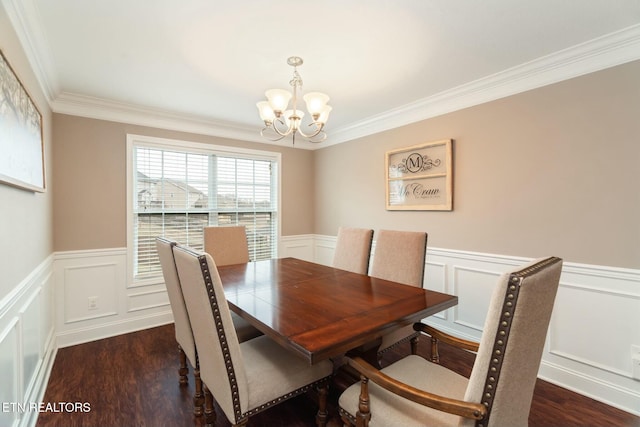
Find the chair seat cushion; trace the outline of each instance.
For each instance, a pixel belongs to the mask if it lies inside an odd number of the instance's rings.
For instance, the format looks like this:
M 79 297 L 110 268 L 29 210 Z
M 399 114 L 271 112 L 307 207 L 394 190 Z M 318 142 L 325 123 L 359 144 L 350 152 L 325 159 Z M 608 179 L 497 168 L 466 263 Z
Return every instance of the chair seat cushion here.
M 284 348 L 268 337 L 264 335 L 240 344 L 243 359 L 247 378 L 249 395 L 248 408 L 242 408 L 245 413 L 264 405 L 269 405 L 291 397 L 293 391 L 332 375 L 333 371 L 333 363 L 327 360 L 311 365 L 301 357 Z
M 407 427 L 416 426 L 457 426 L 460 421 L 460 417 L 439 411 L 420 405 L 386 391 L 369 380 L 370 408 L 371 414 L 370 427 L 399 426 Z M 463 399 L 468 383 L 468 379 L 437 364 L 432 363 L 417 355 L 411 355 L 396 362 L 381 370 L 387 375 L 404 383 L 425 391 L 452 398 Z M 359 382 L 346 389 L 339 399 L 339 406 L 354 418 L 358 408 L 358 401 L 361 387 Z

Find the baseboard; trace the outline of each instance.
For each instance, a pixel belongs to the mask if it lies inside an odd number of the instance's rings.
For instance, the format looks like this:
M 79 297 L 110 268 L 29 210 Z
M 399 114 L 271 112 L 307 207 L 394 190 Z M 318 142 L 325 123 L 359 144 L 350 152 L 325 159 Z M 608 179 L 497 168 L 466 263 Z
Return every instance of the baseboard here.
M 620 324 L 640 324 L 640 313 L 637 309 L 637 302 L 640 298 L 640 271 L 628 269 L 565 262 L 560 285 L 539 374 L 542 379 L 636 415 L 640 415 L 640 381 L 632 379 L 630 347 L 640 344 L 628 328 L 619 328 Z M 103 251 L 77 251 L 55 255 L 56 292 L 65 288 L 65 279 L 74 280 L 74 276 L 61 274 L 63 270 L 88 272 L 99 278 L 108 267 L 115 273 L 113 282 L 103 283 L 96 292 L 104 292 L 104 300 L 108 302 L 109 292 L 116 292 L 117 296 L 102 316 L 83 317 L 83 313 L 59 317 L 65 308 L 65 299 L 56 299 L 56 310 L 59 314 L 56 326 L 56 347 L 64 347 L 162 325 L 173 322 L 170 307 L 164 300 L 163 285 L 135 288 L 127 287 L 124 271 L 126 251 L 122 249 L 107 249 Z M 428 248 L 425 272 L 425 288 L 458 295 L 459 305 L 425 320 L 463 338 L 477 340 L 481 336 L 488 300 L 498 275 L 512 267 L 521 265 L 531 260 L 523 257 L 462 251 L 443 248 Z M 314 235 L 282 236 L 279 248 L 279 257 L 291 256 L 326 264 L 331 264 L 335 247 L 335 236 Z M 611 309 L 603 311 L 596 321 L 592 321 L 590 312 L 582 308 L 592 306 L 594 302 Z M 82 305 L 84 296 L 75 294 L 82 282 L 66 284 Z M 607 346 L 594 344 L 593 336 L 607 336 Z
M 640 417 L 640 394 L 636 391 L 625 388 L 617 384 L 591 376 L 548 362 L 542 361 L 538 377 L 541 379 L 556 385 L 630 413 Z
M 632 379 L 631 346 L 640 344 L 633 328 L 620 325 L 640 325 L 640 312 L 637 308 L 640 297 L 640 270 L 575 263 L 565 261 L 539 372 L 539 378 L 633 414 L 640 416 L 640 380 Z M 476 341 L 480 339 L 488 305 L 488 298 L 500 274 L 509 269 L 530 262 L 529 258 L 510 255 L 493 254 L 429 247 L 427 251 L 424 286 L 433 290 L 457 295 L 460 299 L 457 306 L 424 320 L 453 335 Z M 316 262 L 330 264 L 335 246 L 335 236 L 315 236 L 315 252 L 319 257 Z M 592 315 L 592 311 L 584 307 L 600 307 L 597 317 Z M 606 337 L 606 345 L 594 341 L 594 337 Z

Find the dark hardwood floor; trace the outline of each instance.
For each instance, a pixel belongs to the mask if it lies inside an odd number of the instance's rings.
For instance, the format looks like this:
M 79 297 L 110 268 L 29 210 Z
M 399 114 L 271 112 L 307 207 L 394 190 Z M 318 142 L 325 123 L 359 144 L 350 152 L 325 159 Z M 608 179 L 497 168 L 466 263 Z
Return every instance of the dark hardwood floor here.
M 193 378 L 190 370 L 188 386 L 179 386 L 177 373 L 178 361 L 173 324 L 61 349 L 57 353 L 44 399 L 44 403 L 71 402 L 85 402 L 90 404 L 90 412 L 42 412 L 36 426 L 204 426 L 202 417 L 198 418 L 192 415 Z M 530 427 L 555 426 L 640 426 L 640 418 L 538 379 L 529 419 Z M 316 407 L 313 396 L 304 394 L 252 417 L 249 426 L 290 427 L 313 426 Z M 464 375 L 469 376 L 474 356 L 442 344 L 440 354 L 444 365 Z M 334 387 L 330 396 L 330 427 L 342 426 L 337 411 L 338 386 Z M 387 363 L 409 353 L 408 345 L 387 353 L 383 362 Z M 216 426 L 225 427 L 231 425 L 219 409 Z M 423 356 L 428 357 L 429 347 L 424 341 L 419 349 Z

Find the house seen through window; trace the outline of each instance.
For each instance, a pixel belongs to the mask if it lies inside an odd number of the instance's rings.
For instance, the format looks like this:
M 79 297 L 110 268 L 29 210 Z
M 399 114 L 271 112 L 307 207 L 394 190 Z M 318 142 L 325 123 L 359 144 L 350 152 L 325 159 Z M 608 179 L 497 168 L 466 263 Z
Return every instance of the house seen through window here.
M 143 279 L 160 275 L 161 270 L 155 246 L 155 237 L 162 236 L 199 250 L 204 247 L 203 230 L 206 226 L 246 225 L 251 260 L 267 259 L 277 256 L 277 158 L 257 158 L 240 153 L 179 149 L 174 147 L 152 146 L 134 143 L 132 149 L 133 177 L 133 210 L 132 215 L 133 279 Z

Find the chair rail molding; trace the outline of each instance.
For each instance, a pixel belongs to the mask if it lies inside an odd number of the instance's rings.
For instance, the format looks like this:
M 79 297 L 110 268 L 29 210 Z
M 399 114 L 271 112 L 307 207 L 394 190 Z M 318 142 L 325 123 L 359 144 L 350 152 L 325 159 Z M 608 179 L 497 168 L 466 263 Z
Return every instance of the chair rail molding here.
M 632 378 L 631 346 L 640 344 L 640 270 L 565 262 L 539 374 L 540 378 L 634 414 L 640 415 L 640 381 Z M 127 248 L 54 253 L 52 280 L 55 284 L 55 336 L 58 348 L 169 323 L 173 320 L 164 283 L 152 283 L 143 287 L 127 287 L 126 270 Z M 480 338 L 488 306 L 488 298 L 499 274 L 531 260 L 523 257 L 462 251 L 453 249 L 428 247 L 425 271 L 425 288 L 455 294 L 460 298 L 457 306 L 425 320 L 437 327 L 461 337 L 476 340 Z M 279 243 L 279 257 L 295 257 L 331 266 L 337 236 L 304 234 L 282 236 Z M 16 339 L 16 324 L 12 324 L 6 310 L 0 304 L 3 322 L 0 331 L 3 345 Z M 98 309 L 89 310 L 89 297 L 98 297 Z M 595 337 L 607 336 L 607 345 L 598 345 Z M 592 316 L 592 308 L 597 305 L 599 316 Z M 69 307 L 76 311 L 69 317 Z M 375 240 L 371 252 L 375 257 Z
M 640 416 L 640 381 L 632 378 L 631 345 L 640 345 L 640 270 L 565 262 L 538 376 L 542 379 L 631 413 Z M 424 287 L 429 289 L 458 295 L 460 304 L 437 315 L 424 320 L 440 329 L 463 338 L 479 341 L 488 308 L 489 299 L 497 276 L 512 268 L 525 264 L 532 259 L 516 256 L 481 253 L 451 249 L 427 247 Z M 331 265 L 337 236 L 316 235 L 314 239 L 316 262 Z M 606 345 L 598 345 L 594 337 L 606 337 Z M 372 257 L 375 256 L 375 240 L 372 246 Z M 592 315 L 596 306 L 599 316 Z

